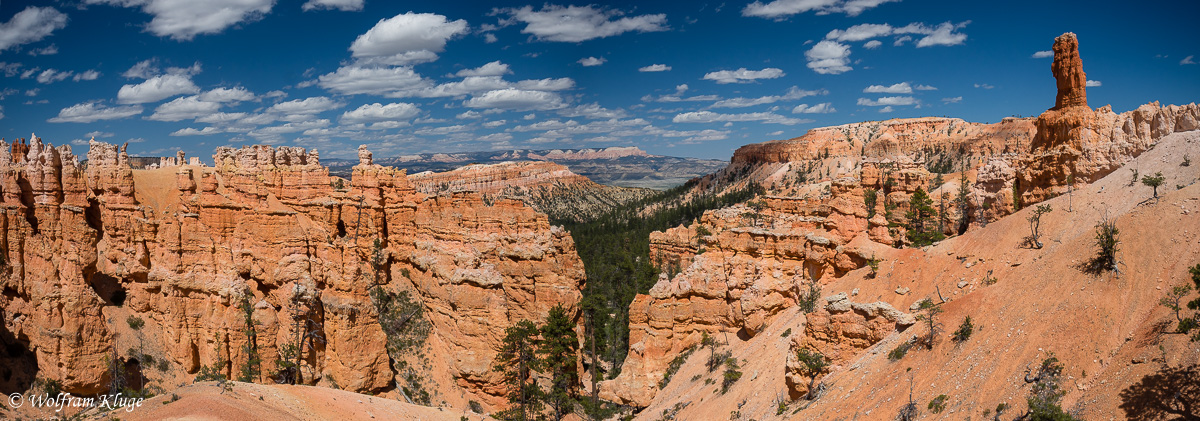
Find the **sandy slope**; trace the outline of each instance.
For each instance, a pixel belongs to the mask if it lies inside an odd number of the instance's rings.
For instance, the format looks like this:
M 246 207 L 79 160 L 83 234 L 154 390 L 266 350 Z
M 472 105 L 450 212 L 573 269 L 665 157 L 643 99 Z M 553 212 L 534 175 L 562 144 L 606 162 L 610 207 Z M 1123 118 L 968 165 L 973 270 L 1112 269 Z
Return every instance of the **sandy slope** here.
M 170 392 L 144 402 L 142 407 L 127 413 L 111 413 L 123 420 L 374 420 L 392 419 L 401 420 L 458 420 L 462 417 L 473 421 L 491 419 L 482 415 L 459 410 L 418 406 L 394 400 L 321 387 L 280 385 L 265 385 L 235 382 L 232 390 L 223 392 L 213 381 L 183 387 L 173 392 L 179 398 L 174 401 Z
M 1023 413 L 1029 386 L 1023 379 L 1025 367 L 1037 364 L 1053 352 L 1065 365 L 1065 406 L 1087 419 L 1119 419 L 1146 410 L 1120 395 L 1127 387 L 1160 370 L 1200 363 L 1200 344 L 1163 331 L 1173 329 L 1173 317 L 1158 302 L 1172 286 L 1186 283 L 1187 268 L 1200 261 L 1200 165 L 1180 166 L 1184 154 L 1200 158 L 1200 131 L 1169 135 L 1135 162 L 1076 192 L 1071 213 L 1065 196 L 1047 201 L 1055 210 L 1042 218 L 1043 250 L 1019 248 L 1027 231 L 1031 208 L 926 249 L 897 250 L 858 240 L 850 245 L 872 247 L 883 260 L 878 278 L 868 279 L 864 268 L 824 285 L 823 296 L 858 289 L 857 302 L 885 301 L 902 310 L 926 296 L 938 301 L 938 289 L 947 300 L 940 321 L 949 333 L 969 314 L 980 328 L 968 342 L 956 346 L 946 333 L 932 351 L 914 350 L 900 361 L 890 362 L 886 356 L 897 344 L 926 330 L 920 325 L 892 335 L 821 380 L 829 389 L 823 397 L 800 411 L 801 403 L 792 403 L 782 415 L 776 416 L 776 399 L 786 396 L 784 369 L 789 339 L 780 336 L 789 328 L 792 335 L 804 334 L 804 317 L 794 307 L 778 316 L 767 330 L 745 342 L 729 333 L 733 356 L 742 360 L 744 377 L 726 394 L 719 394 L 720 370 L 710 374 L 702 367 L 707 352 L 696 352 L 638 419 L 657 419 L 674 412 L 677 419 L 893 419 L 911 391 L 924 419 L 984 419 L 983 412 L 1005 402 L 1013 406 L 1004 419 Z M 1094 255 L 1094 226 L 1106 212 L 1119 226 L 1121 275 L 1094 276 L 1080 271 L 1079 265 Z M 1152 190 L 1139 182 L 1130 187 L 1131 166 L 1144 175 L 1160 171 L 1167 177 L 1158 201 L 1148 200 Z M 936 416 L 926 411 L 926 403 L 939 394 L 949 395 L 946 411 Z M 981 281 L 990 269 L 999 282 L 988 287 Z M 894 292 L 900 285 L 913 290 L 905 296 Z

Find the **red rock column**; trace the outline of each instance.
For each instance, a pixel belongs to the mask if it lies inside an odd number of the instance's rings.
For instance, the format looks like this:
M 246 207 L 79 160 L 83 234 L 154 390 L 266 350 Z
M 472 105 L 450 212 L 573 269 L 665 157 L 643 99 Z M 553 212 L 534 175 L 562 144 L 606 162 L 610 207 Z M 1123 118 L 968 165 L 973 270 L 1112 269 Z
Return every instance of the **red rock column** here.
M 1051 67 L 1053 75 L 1057 82 L 1057 95 L 1054 109 L 1060 109 L 1075 106 L 1087 106 L 1086 89 L 1086 75 L 1082 69 L 1082 64 L 1078 49 L 1078 41 L 1075 34 L 1067 32 L 1056 38 L 1053 46 L 1054 60 Z

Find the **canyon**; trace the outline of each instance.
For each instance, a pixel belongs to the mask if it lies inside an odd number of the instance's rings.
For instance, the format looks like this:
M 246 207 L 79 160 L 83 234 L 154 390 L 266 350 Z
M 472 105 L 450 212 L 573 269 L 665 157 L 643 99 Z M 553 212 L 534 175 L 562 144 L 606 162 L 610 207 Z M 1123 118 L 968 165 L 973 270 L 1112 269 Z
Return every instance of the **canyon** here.
M 374 165 L 365 148 L 347 186 L 337 190 L 315 151 L 264 146 L 217 149 L 213 168 L 187 165 L 151 170 L 131 170 L 124 147 L 92 141 L 84 166 L 67 146 L 54 147 L 34 136 L 26 153 L 11 154 L 7 144 L 0 159 L 4 178 L 4 335 L 7 346 L 18 351 L 33 368 L 5 379 L 28 383 L 33 377 L 60 382 L 64 392 L 91 394 L 107 390 L 111 358 L 133 361 L 126 349 L 164 364 L 160 373 L 146 364 L 140 370 L 162 387 L 181 386 L 203 367 L 218 367 L 230 379 L 247 360 L 245 317 L 257 324 L 257 352 L 263 356 L 263 373 L 253 381 L 271 382 L 282 347 L 301 333 L 319 338 L 302 345 L 301 382 L 363 393 L 385 393 L 405 383 L 393 369 L 369 291 L 376 286 L 413 292 L 433 327 L 426 351 L 432 402 L 463 407 L 471 400 L 490 407 L 503 404 L 498 376 L 489 369 L 504 328 L 520 320 L 541 320 L 552 306 L 564 305 L 575 318 L 584 274 L 569 233 L 549 225 L 547 217 L 514 200 L 500 199 L 486 205 L 478 194 L 462 193 L 434 196 L 417 193 L 404 171 Z M 244 317 L 237 304 L 245 299 L 254 309 Z M 140 329 L 126 319 L 144 321 Z
M 311 149 L 260 146 L 216 149 L 211 167 L 176 161 L 153 170 L 133 170 L 125 147 L 92 141 L 83 163 L 67 145 L 55 147 L 36 137 L 0 146 L 3 310 L 4 390 L 25 391 L 36 381 L 53 380 L 73 394 L 96 394 L 108 390 L 112 359 L 120 359 L 155 384 L 184 394 L 182 403 L 164 402 L 153 414 L 180 414 L 225 400 L 246 402 L 262 414 L 300 415 L 339 399 L 368 399 L 368 412 L 436 418 L 479 417 L 509 407 L 503 378 L 492 366 L 507 329 L 524 320 L 541 322 L 555 305 L 564 307 L 580 339 L 581 401 L 593 393 L 635 419 L 894 419 L 909 401 L 921 407 L 945 395 L 941 419 L 1016 415 L 1025 409 L 1031 368 L 1052 357 L 1064 364 L 1062 407 L 1085 419 L 1115 418 L 1157 409 L 1136 391 L 1154 379 L 1193 370 L 1200 361 L 1197 343 L 1173 332 L 1175 318 L 1160 302 L 1200 261 L 1200 169 L 1185 157 L 1200 156 L 1200 106 L 1151 103 L 1118 114 L 1109 106 L 1089 108 L 1078 37 L 1068 32 L 1054 40 L 1051 73 L 1057 83 L 1056 103 L 1039 116 L 982 123 L 938 117 L 872 121 L 812 129 L 801 137 L 744 145 L 722 169 L 689 180 L 683 196 L 707 197 L 756 186 L 763 192 L 747 201 L 712 209 L 648 236 L 649 260 L 660 271 L 628 306 L 628 355 L 618 365 L 589 355 L 585 296 L 589 278 L 576 242 L 585 240 L 550 221 L 581 222 L 602 217 L 607 209 L 658 198 L 648 190 L 600 185 L 556 159 L 641 159 L 640 150 L 524 151 L 493 156 L 500 163 L 459 165 L 468 158 L 413 156 L 404 160 L 456 162 L 453 171 L 413 173 L 378 164 L 365 146 L 337 177 Z M 412 356 L 390 356 L 372 292 L 411 293 L 431 325 L 429 337 Z M 186 383 L 214 368 L 230 379 L 250 359 L 250 348 L 265 356 L 263 374 L 237 386 L 232 398 Z M 909 232 L 913 198 L 925 193 L 938 211 L 940 241 L 915 245 Z M 1117 272 L 1091 271 L 1097 226 L 1110 221 L 1120 230 Z M 320 338 L 301 342 L 300 386 L 269 386 L 285 368 L 275 361 L 297 337 Z M 398 404 L 419 387 L 430 392 L 435 410 Z M 1137 177 L 1157 172 L 1165 178 L 1153 197 Z M 969 339 L 951 339 L 950 332 L 969 316 L 975 325 Z M 425 377 L 415 381 L 397 368 L 399 360 L 422 368 Z M 1027 235 L 1036 217 L 1045 245 L 1031 246 Z M 828 364 L 814 371 L 801 358 L 816 354 Z M 166 365 L 154 371 L 145 356 Z M 591 379 L 596 369 L 617 371 Z M 311 406 L 292 405 L 299 395 Z

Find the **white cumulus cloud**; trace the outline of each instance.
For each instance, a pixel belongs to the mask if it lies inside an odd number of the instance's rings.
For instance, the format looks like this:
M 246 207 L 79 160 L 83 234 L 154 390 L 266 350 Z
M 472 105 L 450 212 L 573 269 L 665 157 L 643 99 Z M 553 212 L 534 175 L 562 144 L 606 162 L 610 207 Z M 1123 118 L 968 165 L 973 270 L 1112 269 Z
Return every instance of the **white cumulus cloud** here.
M 170 74 L 153 77 L 137 85 L 123 85 L 118 92 L 118 102 L 124 104 L 131 104 L 155 102 L 178 95 L 199 93 L 200 89 L 187 76 Z
M 345 124 L 368 123 L 387 121 L 398 121 L 411 119 L 420 113 L 420 109 L 415 104 L 407 103 L 394 103 L 386 104 L 375 103 L 371 104 L 365 104 L 354 110 L 343 113 L 339 121 Z
M 318 78 L 320 86 L 328 90 L 342 95 L 369 94 L 392 96 L 400 96 L 430 86 L 431 82 L 421 76 L 408 67 L 378 68 L 354 66 L 342 66 L 333 73 L 323 75 Z
M 836 110 L 831 103 L 821 103 L 810 106 L 807 104 L 801 104 L 792 109 L 792 113 L 797 114 L 803 113 L 807 114 L 828 113 L 836 112 Z
M 229 102 L 236 102 L 251 101 L 255 99 L 255 95 L 251 92 L 242 87 L 226 88 L 222 87 L 213 89 L 203 93 L 198 98 L 203 101 L 222 103 Z
M 670 71 L 673 67 L 663 64 L 654 64 L 642 67 L 637 70 L 640 72 L 657 72 Z
M 876 100 L 873 100 L 865 98 L 859 98 L 857 102 L 858 105 L 869 106 L 902 106 L 913 105 L 917 102 L 914 97 L 898 96 L 892 96 L 888 97 L 881 97 Z
M 607 61 L 604 57 L 599 58 L 595 57 L 589 57 L 578 60 L 577 62 L 585 67 L 599 66 L 605 63 Z
M 749 70 L 743 67 L 736 70 L 725 70 L 707 73 L 703 76 L 702 80 L 713 80 L 719 84 L 742 83 L 748 83 L 760 79 L 773 79 L 785 76 L 785 73 L 780 68 L 765 68 L 761 70 Z
M 849 66 L 849 59 L 850 51 L 848 46 L 832 40 L 822 40 L 814 45 L 811 49 L 804 53 L 807 60 L 807 67 L 820 74 L 840 74 L 852 70 Z
M 445 16 L 436 14 L 407 12 L 387 19 L 382 19 L 373 27 L 354 41 L 350 47 L 353 57 L 361 59 L 374 59 L 392 64 L 406 64 L 436 60 L 436 53 L 442 52 L 448 40 L 468 32 L 468 23 L 464 20 L 449 21 Z
M 478 68 L 461 70 L 454 75 L 459 77 L 482 76 L 500 76 L 511 73 L 509 66 L 497 60 L 497 61 L 490 62 Z
M 202 101 L 198 96 L 189 96 L 175 99 L 171 101 L 158 106 L 153 114 L 146 118 L 150 120 L 171 122 L 189 119 L 194 119 L 210 115 L 215 113 L 220 109 L 220 104 L 215 102 Z
M 727 99 L 715 102 L 711 107 L 714 108 L 739 108 L 774 103 L 780 101 L 787 101 L 800 99 L 808 96 L 823 95 L 829 94 L 827 90 L 818 90 L 812 91 L 799 89 L 798 87 L 793 86 L 784 95 L 772 95 L 755 98 L 745 98 L 739 97 Z
M 169 136 L 185 136 L 204 135 L 208 135 L 217 134 L 222 132 L 221 130 L 214 127 L 205 127 L 199 130 L 191 127 L 181 129 L 177 130 L 169 134 Z
M 38 83 L 47 84 L 63 80 L 72 76 L 74 72 L 68 71 L 58 71 L 54 69 L 48 69 L 38 74 L 36 79 Z
M 856 16 L 867 10 L 888 2 L 896 2 L 900 0 L 776 0 L 765 3 L 756 0 L 742 9 L 742 15 L 749 17 L 759 17 L 771 19 L 783 19 L 793 15 L 812 11 L 819 15 L 838 13 L 843 13 L 849 16 Z
M 289 115 L 310 115 L 338 108 L 345 105 L 323 96 L 301 99 L 294 100 L 278 103 L 268 108 L 267 112 Z
M 83 80 L 86 81 L 96 80 L 102 74 L 95 70 L 88 70 L 81 73 L 76 74 L 73 78 L 74 81 L 79 81 Z
M 89 4 L 107 4 L 120 7 L 140 7 L 142 11 L 153 16 L 146 29 L 157 36 L 169 37 L 178 41 L 190 41 L 197 35 L 218 33 L 236 24 L 255 21 L 269 13 L 276 0 L 210 0 L 206 1 L 184 0 L 84 0 Z
M 137 105 L 127 106 L 107 107 L 97 102 L 82 103 L 60 110 L 59 115 L 46 121 L 53 123 L 73 122 L 76 123 L 88 123 L 101 120 L 107 120 L 127 118 L 142 113 L 143 108 Z
M 1034 53 L 1031 57 L 1034 58 L 1049 58 L 1054 56 L 1053 51 L 1047 50 L 1043 51 L 1038 51 Z
M 473 97 L 463 103 L 466 107 L 475 108 L 515 110 L 549 110 L 562 108 L 567 106 L 559 95 L 552 92 L 514 89 L 516 88 L 503 89 L 490 91 Z
M 678 114 L 671 120 L 675 123 L 702 123 L 725 122 L 741 122 L 760 121 L 764 123 L 770 123 L 788 125 L 802 124 L 810 122 L 813 120 L 798 119 L 790 118 L 770 112 L 743 113 L 737 114 L 729 114 L 717 113 L 709 111 L 698 111 Z
M 590 6 L 574 6 L 544 5 L 541 10 L 535 11 L 529 6 L 499 10 L 499 12 L 510 16 L 513 20 L 525 23 L 526 27 L 520 32 L 532 35 L 542 41 L 577 42 L 613 36 L 628 32 L 654 32 L 667 30 L 665 14 L 652 14 L 624 17 L 625 13 L 618 10 L 605 10 Z
M 25 44 L 39 41 L 50 35 L 56 30 L 64 28 L 67 23 L 67 15 L 62 13 L 51 7 L 38 7 L 30 6 L 17 13 L 8 22 L 0 23 L 0 52 L 15 47 Z
M 878 85 L 873 85 L 869 86 L 862 91 L 865 93 L 878 93 L 901 94 L 905 94 L 912 93 L 912 88 L 908 82 L 902 82 L 888 86 Z
M 1097 80 L 1086 80 L 1085 85 L 1087 87 L 1098 87 L 1102 86 L 1102 82 Z
M 302 5 L 302 10 L 307 11 L 318 9 L 334 9 L 344 11 L 361 11 L 364 7 L 365 0 L 310 0 Z

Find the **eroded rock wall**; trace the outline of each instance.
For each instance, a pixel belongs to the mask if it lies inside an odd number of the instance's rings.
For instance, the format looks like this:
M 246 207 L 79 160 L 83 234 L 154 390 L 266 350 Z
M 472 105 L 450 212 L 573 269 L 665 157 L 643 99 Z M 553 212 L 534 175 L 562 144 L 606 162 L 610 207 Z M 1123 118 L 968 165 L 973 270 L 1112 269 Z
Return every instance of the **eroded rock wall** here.
M 404 172 L 371 164 L 369 151 L 354 171 L 348 186 L 335 190 L 315 151 L 264 146 L 218 149 L 214 167 L 180 166 L 148 171 L 131 171 L 124 148 L 92 141 L 85 170 L 67 147 L 53 148 L 34 137 L 23 159 L 0 159 L 4 269 L 2 278 L 5 331 L 37 356 L 38 377 L 61 381 L 66 391 L 92 394 L 107 389 L 106 361 L 122 334 L 137 336 L 142 352 L 167 361 L 176 379 L 189 379 L 199 368 L 227 361 L 224 371 L 232 379 L 245 361 L 246 326 L 238 304 L 245 298 L 252 304 L 264 374 L 255 381 L 270 382 L 281 347 L 295 338 L 298 320 L 322 339 L 305 346 L 301 371 L 303 381 L 363 392 L 387 392 L 397 383 L 369 292 L 378 282 L 388 289 L 414 291 L 433 326 L 426 353 L 441 373 L 425 386 L 453 405 L 475 398 L 489 405 L 501 405 L 499 379 L 489 368 L 505 328 L 522 319 L 541 320 L 552 306 L 562 304 L 575 316 L 585 273 L 568 233 L 550 226 L 546 216 L 516 201 L 503 200 L 489 206 L 473 192 L 435 198 L 415 191 Z M 127 313 L 144 318 L 147 327 L 132 333 L 112 315 Z M 377 274 L 370 261 L 378 254 L 383 269 Z

